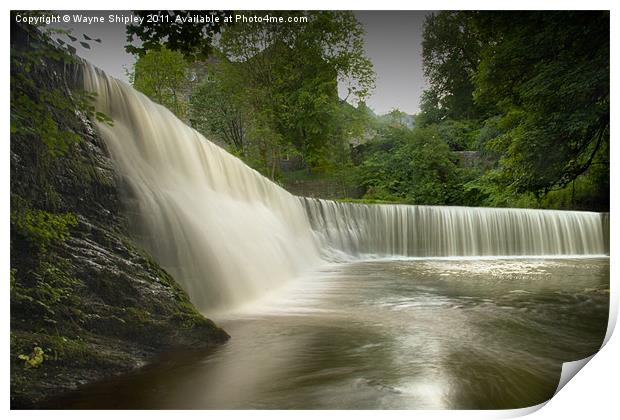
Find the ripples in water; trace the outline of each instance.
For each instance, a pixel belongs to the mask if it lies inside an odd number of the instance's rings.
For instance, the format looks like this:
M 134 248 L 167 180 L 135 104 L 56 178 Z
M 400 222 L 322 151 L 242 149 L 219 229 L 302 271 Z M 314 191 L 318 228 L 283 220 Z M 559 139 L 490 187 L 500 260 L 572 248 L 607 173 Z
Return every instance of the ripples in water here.
M 54 408 L 290 408 L 307 409 L 516 408 L 534 405 L 551 398 L 558 384 L 562 362 L 585 358 L 600 348 L 606 329 L 609 299 L 609 259 L 579 259 L 427 260 L 409 260 L 360 262 L 328 266 L 297 281 L 260 303 L 215 319 L 233 336 L 229 343 L 209 354 L 171 354 L 135 374 L 90 386 L 49 404 Z

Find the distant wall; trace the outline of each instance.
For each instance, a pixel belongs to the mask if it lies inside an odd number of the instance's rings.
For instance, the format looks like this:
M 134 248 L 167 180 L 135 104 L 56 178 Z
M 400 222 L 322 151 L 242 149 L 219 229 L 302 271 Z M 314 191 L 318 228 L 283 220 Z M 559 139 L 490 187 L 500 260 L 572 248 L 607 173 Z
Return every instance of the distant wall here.
M 331 179 L 322 179 L 314 180 L 310 179 L 308 180 L 293 180 L 284 182 L 284 188 L 293 194 L 299 196 L 316 198 L 329 199 L 356 198 L 362 198 L 364 194 L 364 188 L 347 185 L 337 180 Z

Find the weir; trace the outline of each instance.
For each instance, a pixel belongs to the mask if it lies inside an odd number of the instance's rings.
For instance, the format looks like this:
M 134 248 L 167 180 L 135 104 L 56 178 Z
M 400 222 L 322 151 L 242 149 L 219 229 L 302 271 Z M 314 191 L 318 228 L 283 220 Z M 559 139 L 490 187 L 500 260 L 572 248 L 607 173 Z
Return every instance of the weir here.
M 198 308 L 203 309 L 235 305 L 251 299 L 300 274 L 302 270 L 319 264 L 321 260 L 303 205 L 299 200 L 190 128 L 164 107 L 155 103 L 126 84 L 108 76 L 100 70 L 85 63 L 83 73 L 85 90 L 97 92 L 96 108 L 114 120 L 113 126 L 98 122 L 98 129 L 128 188 L 127 210 L 132 216 L 132 227 L 140 242 L 182 285 Z
M 88 63 L 82 66 L 84 89 L 97 93 L 96 108 L 113 119 L 114 124 L 97 123 L 98 129 L 127 186 L 127 211 L 131 216 L 133 232 L 142 244 L 182 285 L 198 308 L 202 310 L 234 306 L 258 296 L 324 261 L 375 256 L 441 257 L 446 256 L 526 256 L 599 255 L 608 253 L 605 237 L 606 219 L 597 213 L 565 211 L 393 205 L 364 205 L 296 197 L 258 173 L 186 125 L 164 107 L 156 104 L 126 84 L 108 76 Z
M 306 209 L 312 227 L 322 245 L 355 256 L 371 255 L 390 256 L 432 257 L 485 256 L 555 256 L 578 255 L 602 255 L 608 252 L 604 232 L 609 218 L 594 212 L 501 208 L 487 208 L 444 206 L 380 205 L 356 204 L 306 198 L 300 198 Z

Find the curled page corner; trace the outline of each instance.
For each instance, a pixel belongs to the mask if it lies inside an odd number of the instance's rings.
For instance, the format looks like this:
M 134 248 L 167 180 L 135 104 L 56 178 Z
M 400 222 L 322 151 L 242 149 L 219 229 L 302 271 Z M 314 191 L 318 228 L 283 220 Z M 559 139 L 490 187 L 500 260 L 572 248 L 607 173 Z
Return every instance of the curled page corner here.
M 617 318 L 618 310 L 617 300 L 612 298 L 611 297 L 610 302 L 608 325 L 605 337 L 599 350 L 595 353 L 588 357 L 578 360 L 563 363 L 562 367 L 561 376 L 557 387 L 554 396 L 590 361 L 598 352 L 602 350 L 609 340 L 615 328 Z
M 550 400 L 548 400 L 539 404 L 527 407 L 520 408 L 507 410 L 498 411 L 496 412 L 500 414 L 496 418 L 512 418 L 523 417 L 531 414 L 539 410 L 545 406 Z
M 607 329 L 605 337 L 601 346 L 601 350 L 605 346 L 611 337 L 615 329 L 616 324 L 618 316 L 618 301 L 619 294 L 616 286 L 611 289 L 610 297 L 609 316 Z
M 595 355 L 596 353 L 588 357 L 578 360 L 563 363 L 560 379 L 557 387 L 552 397 L 549 399 L 539 404 L 527 407 L 516 409 L 506 410 L 500 414 L 497 418 L 512 418 L 523 417 L 533 413 L 541 409 L 582 369 Z
M 533 413 L 546 405 L 580 370 L 600 351 L 605 347 L 612 335 L 615 329 L 618 315 L 618 292 L 613 288 L 610 297 L 610 302 L 608 324 L 606 334 L 599 350 L 595 353 L 585 358 L 573 361 L 563 363 L 559 382 L 553 396 L 548 400 L 540 404 L 533 406 L 514 410 L 510 410 L 509 417 L 518 417 Z
M 558 385 L 554 394 L 554 396 L 584 367 L 594 356 L 595 356 L 596 353 L 588 357 L 578 360 L 563 363 L 562 367 L 561 376 Z

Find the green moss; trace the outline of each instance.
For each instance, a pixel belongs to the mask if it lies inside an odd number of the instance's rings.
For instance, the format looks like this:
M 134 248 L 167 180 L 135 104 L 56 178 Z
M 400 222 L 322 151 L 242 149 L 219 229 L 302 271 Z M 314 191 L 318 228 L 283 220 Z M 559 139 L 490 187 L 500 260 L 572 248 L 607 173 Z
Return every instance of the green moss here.
M 47 353 L 46 359 L 55 365 L 82 366 L 104 365 L 109 364 L 108 357 L 89 344 L 87 338 L 77 337 L 70 337 L 59 335 L 45 335 L 40 338 L 40 343 Z
M 150 312 L 147 311 L 141 308 L 135 307 L 129 307 L 124 309 L 125 311 L 131 321 L 140 324 L 144 324 L 149 322 L 152 318 Z
M 70 336 L 48 334 L 44 333 L 28 333 L 20 332 L 20 334 L 11 334 L 11 352 L 17 360 L 23 360 L 25 368 L 41 368 L 45 369 L 60 366 L 82 366 L 103 365 L 107 364 L 106 357 L 89 344 L 87 339 L 79 336 L 69 337 Z M 28 355 L 29 349 L 33 349 Z
M 19 359 L 24 361 L 24 367 L 28 369 L 31 368 L 37 368 L 43 363 L 44 359 L 44 351 L 39 347 L 37 345 L 29 355 L 21 354 L 18 357 Z
M 55 262 L 41 261 L 35 271 L 21 274 L 14 270 L 11 289 L 11 303 L 12 315 L 29 319 L 43 327 L 47 325 L 54 325 L 55 330 L 71 331 L 76 328 L 82 317 L 81 300 L 76 290 L 83 286 L 82 282 L 70 274 L 66 263 L 61 259 L 57 258 Z
M 77 219 L 75 215 L 71 213 L 56 214 L 42 210 L 37 210 L 29 208 L 25 206 L 18 206 L 11 211 L 11 223 L 16 232 L 21 235 L 41 252 L 45 252 L 52 243 L 65 241 L 69 236 L 69 227 L 77 225 Z
M 217 333 L 219 330 L 212 321 L 206 318 L 199 312 L 196 309 L 187 299 L 178 301 L 177 309 L 173 316 L 173 321 L 179 325 L 182 329 L 189 330 L 203 328 L 213 329 Z

